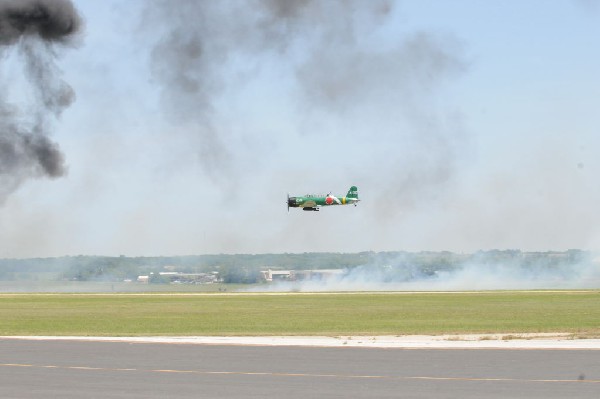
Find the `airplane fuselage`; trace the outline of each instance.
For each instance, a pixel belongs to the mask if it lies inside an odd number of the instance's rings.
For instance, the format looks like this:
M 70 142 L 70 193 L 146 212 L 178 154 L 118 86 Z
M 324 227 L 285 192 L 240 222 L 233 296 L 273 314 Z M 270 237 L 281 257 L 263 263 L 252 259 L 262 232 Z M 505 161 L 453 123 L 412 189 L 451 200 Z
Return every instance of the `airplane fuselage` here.
M 335 196 L 331 194 L 323 195 L 314 195 L 308 194 L 304 196 L 298 196 L 290 197 L 289 193 L 287 198 L 288 212 L 290 207 L 297 208 L 301 208 L 305 211 L 318 211 L 320 207 L 327 206 L 352 204 L 356 206 L 359 201 L 358 194 L 358 190 L 356 186 L 351 186 L 346 195 L 347 196 Z
M 357 198 L 339 197 L 331 195 L 306 195 L 304 196 L 289 197 L 288 202 L 289 207 L 300 207 L 307 211 L 318 211 L 318 208 L 322 206 L 345 205 L 352 204 L 356 204 Z

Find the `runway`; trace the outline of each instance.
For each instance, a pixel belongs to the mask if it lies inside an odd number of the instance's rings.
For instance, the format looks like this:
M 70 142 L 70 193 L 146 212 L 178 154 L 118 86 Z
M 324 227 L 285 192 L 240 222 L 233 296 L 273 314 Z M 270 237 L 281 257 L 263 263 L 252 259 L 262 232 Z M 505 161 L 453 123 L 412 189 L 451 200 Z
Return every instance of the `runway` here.
M 597 398 L 600 394 L 600 351 L 579 349 L 410 349 L 388 348 L 265 346 L 108 342 L 61 340 L 20 340 L 0 338 L 0 397 L 5 398 L 234 398 L 284 397 L 289 398 L 454 398 Z

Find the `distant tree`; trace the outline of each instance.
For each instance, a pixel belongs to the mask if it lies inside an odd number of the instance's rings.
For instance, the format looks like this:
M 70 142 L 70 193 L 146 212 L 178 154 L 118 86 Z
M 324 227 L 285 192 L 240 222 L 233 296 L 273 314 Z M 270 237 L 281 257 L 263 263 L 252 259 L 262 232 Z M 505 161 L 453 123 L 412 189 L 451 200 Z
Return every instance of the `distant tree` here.
M 257 283 L 260 279 L 260 270 L 257 268 L 252 268 L 244 266 L 228 266 L 221 266 L 219 269 L 219 274 L 223 280 L 224 283 L 247 284 L 252 284 Z
M 170 280 L 168 276 L 160 275 L 160 273 L 158 272 L 151 272 L 149 275 L 148 283 L 151 284 L 166 284 L 170 283 Z

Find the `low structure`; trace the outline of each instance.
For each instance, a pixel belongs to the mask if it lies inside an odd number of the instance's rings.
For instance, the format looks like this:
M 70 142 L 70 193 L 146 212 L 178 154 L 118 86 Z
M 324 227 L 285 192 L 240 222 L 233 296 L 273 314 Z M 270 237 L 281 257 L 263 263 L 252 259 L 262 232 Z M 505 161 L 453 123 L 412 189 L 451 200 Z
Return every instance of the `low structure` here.
M 276 270 L 274 271 L 270 269 L 265 271 L 260 271 L 262 279 L 267 282 L 271 282 L 275 280 L 278 281 L 293 281 L 292 277 L 294 272 L 289 270 Z
M 219 278 L 218 272 L 206 273 L 192 273 L 170 272 L 161 272 L 157 274 L 161 277 L 163 283 L 166 282 L 176 284 L 208 284 L 217 283 L 221 281 Z M 152 280 L 149 275 L 139 275 L 136 282 L 143 283 L 148 283 Z M 154 273 L 150 274 L 154 276 Z
M 346 272 L 345 269 L 328 269 L 306 270 L 275 270 L 267 269 L 269 270 L 260 271 L 262 279 L 267 282 L 278 281 L 296 281 L 319 280 L 323 280 L 343 275 Z

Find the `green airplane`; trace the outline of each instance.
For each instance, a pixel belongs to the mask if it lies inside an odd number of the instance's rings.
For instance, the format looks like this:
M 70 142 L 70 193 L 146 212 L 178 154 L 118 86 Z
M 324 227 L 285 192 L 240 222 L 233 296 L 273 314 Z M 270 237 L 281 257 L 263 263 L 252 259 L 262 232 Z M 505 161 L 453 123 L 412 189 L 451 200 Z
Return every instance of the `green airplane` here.
M 314 195 L 308 194 L 304 196 L 290 197 L 288 193 L 287 199 L 288 211 L 290 207 L 297 207 L 301 208 L 305 211 L 319 211 L 320 206 L 344 205 L 353 204 L 355 207 L 359 201 L 357 186 L 351 186 L 345 197 L 336 197 L 330 193 L 326 195 Z

